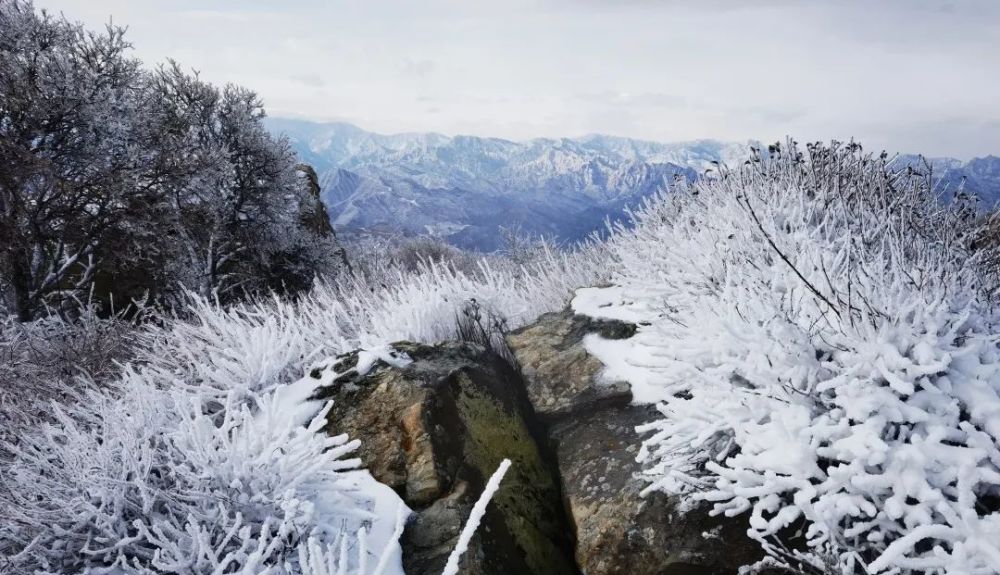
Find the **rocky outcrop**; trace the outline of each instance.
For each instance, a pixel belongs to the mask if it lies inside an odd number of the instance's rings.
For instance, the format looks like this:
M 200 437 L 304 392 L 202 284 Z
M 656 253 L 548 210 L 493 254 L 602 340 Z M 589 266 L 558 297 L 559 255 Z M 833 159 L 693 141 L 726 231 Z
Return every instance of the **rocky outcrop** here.
M 328 418 L 328 433 L 346 433 L 363 441 L 358 455 L 375 478 L 396 490 L 415 513 L 403 534 L 403 563 L 407 574 L 440 573 L 468 515 L 490 475 L 505 457 L 513 463 L 463 559 L 463 574 L 574 573 L 571 530 L 566 522 L 555 467 L 516 370 L 497 355 L 473 343 L 448 343 L 430 346 L 403 343 L 394 346 L 413 361 L 404 367 L 377 366 L 362 377 L 350 368 L 358 362 L 358 354 L 348 354 L 329 367 L 340 374 L 331 386 L 320 389 L 320 395 L 335 400 Z
M 632 406 L 628 384 L 600 381 L 601 362 L 587 353 L 582 340 L 588 333 L 616 339 L 631 337 L 637 327 L 622 322 L 595 320 L 566 311 L 542 316 L 536 323 L 513 333 L 507 338 L 524 374 L 527 391 L 536 409 L 549 423 L 549 437 L 557 455 L 563 496 L 576 539 L 575 557 L 580 570 L 590 575 L 613 574 L 643 575 L 647 574 L 708 575 L 735 574 L 740 566 L 760 559 L 759 547 L 745 536 L 745 521 L 710 517 L 705 507 L 684 510 L 677 500 L 661 494 L 639 495 L 645 484 L 635 457 L 641 440 L 634 427 L 655 419 L 657 414 L 651 407 Z
M 552 428 L 552 437 L 556 443 L 563 491 L 570 520 L 574 526 L 577 543 L 575 555 L 581 570 L 589 575 L 616 574 L 735 575 L 739 567 L 756 561 L 761 555 L 758 546 L 747 538 L 745 521 L 709 516 L 707 505 L 685 510 L 678 500 L 659 493 L 641 496 L 645 481 L 635 475 L 639 470 L 635 457 L 640 439 L 634 427 L 656 418 L 654 410 L 644 407 L 631 406 L 615 409 L 594 410 L 564 420 Z
M 302 226 L 321 238 L 336 238 L 336 234 L 333 228 L 329 217 L 327 208 L 321 196 L 321 189 L 318 176 L 314 168 L 310 164 L 300 163 L 294 166 L 300 184 L 311 200 L 301 205 L 299 216 Z M 345 267 L 350 269 L 345 248 L 338 244 L 336 256 Z
M 358 373 L 358 353 L 343 355 L 327 368 L 339 375 L 318 394 L 334 400 L 326 431 L 362 439 L 358 455 L 376 479 L 395 489 L 414 512 L 403 534 L 403 563 L 407 574 L 439 573 L 486 481 L 504 457 L 514 462 L 463 559 L 462 574 L 547 573 L 626 574 L 727 575 L 760 558 L 759 547 L 745 536 L 746 520 L 711 517 L 706 507 L 684 508 L 678 500 L 662 494 L 640 495 L 645 485 L 635 456 L 642 439 L 634 429 L 658 416 L 651 407 L 633 406 L 628 384 L 601 381 L 602 363 L 587 353 L 583 340 L 590 334 L 619 339 L 633 336 L 637 327 L 622 322 L 595 320 L 566 311 L 547 315 L 507 337 L 513 360 L 477 344 L 452 342 L 432 346 L 400 343 L 394 347 L 413 361 L 399 368 L 382 363 Z
M 304 227 L 321 237 L 335 235 L 327 215 L 326 208 L 321 197 L 321 190 L 317 174 L 311 164 L 299 163 L 294 166 L 302 187 L 313 203 L 300 206 L 300 219 Z

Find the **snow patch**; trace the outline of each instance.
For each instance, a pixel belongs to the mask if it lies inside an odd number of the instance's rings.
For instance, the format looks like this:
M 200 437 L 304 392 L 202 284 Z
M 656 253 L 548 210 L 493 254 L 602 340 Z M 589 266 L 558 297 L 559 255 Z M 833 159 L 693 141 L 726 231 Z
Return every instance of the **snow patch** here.
M 632 323 L 647 323 L 654 314 L 650 307 L 652 303 L 645 293 L 635 294 L 620 286 L 613 286 L 604 288 L 594 287 L 583 288 L 576 290 L 571 306 L 575 313 L 601 319 L 617 320 Z

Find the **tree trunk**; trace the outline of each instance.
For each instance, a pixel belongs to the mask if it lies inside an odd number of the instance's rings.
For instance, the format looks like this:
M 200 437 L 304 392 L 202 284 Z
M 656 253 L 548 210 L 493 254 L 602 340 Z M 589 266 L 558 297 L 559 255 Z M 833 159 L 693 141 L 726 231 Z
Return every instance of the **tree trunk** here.
M 25 323 L 34 320 L 33 306 L 31 305 L 29 281 L 28 280 L 29 276 L 24 273 L 24 270 L 15 269 L 11 275 L 10 280 L 11 297 L 13 308 L 19 322 Z
M 7 293 L 3 294 L 19 322 L 25 323 L 34 319 L 34 311 L 30 296 L 31 277 L 30 264 L 23 256 L 22 252 L 10 248 L 4 256 L 4 269 L 7 273 Z
M 30 304 L 27 292 L 14 287 L 15 310 L 18 321 L 22 323 L 26 323 L 32 321 L 33 317 L 32 308 Z

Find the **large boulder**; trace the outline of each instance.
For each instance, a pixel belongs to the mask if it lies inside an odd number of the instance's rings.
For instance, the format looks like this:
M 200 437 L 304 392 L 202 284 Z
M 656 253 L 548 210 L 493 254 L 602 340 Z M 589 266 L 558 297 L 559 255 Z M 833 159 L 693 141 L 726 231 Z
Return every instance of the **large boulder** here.
M 394 346 L 400 354 L 405 354 L 413 361 L 399 368 L 380 363 L 357 372 L 358 353 L 344 355 L 327 367 L 338 374 L 331 385 L 320 389 L 319 396 L 335 400 L 328 417 L 328 432 L 362 439 L 358 455 L 375 478 L 395 489 L 414 512 L 402 537 L 404 568 L 408 574 L 440 573 L 474 504 L 489 477 L 504 458 L 512 459 L 512 466 L 493 499 L 463 559 L 462 574 L 574 573 L 572 533 L 565 518 L 554 461 L 533 413 L 518 372 L 497 354 L 475 344 L 453 342 L 432 346 L 401 343 Z
M 658 414 L 649 406 L 632 406 L 630 389 L 626 383 L 600 381 L 601 363 L 587 352 L 583 340 L 589 333 L 616 339 L 632 337 L 637 327 L 623 322 L 591 319 L 568 311 L 543 315 L 535 324 L 512 333 L 507 339 L 523 370 L 528 393 L 538 412 L 547 418 L 550 440 L 557 454 L 563 495 L 576 540 L 575 559 L 580 570 L 588 575 L 617 574 L 641 575 L 654 574 L 698 575 L 735 574 L 740 566 L 752 563 L 762 556 L 758 545 L 747 538 L 745 518 L 729 519 L 710 517 L 706 507 L 686 508 L 679 500 L 657 493 L 641 496 L 646 481 L 639 477 L 640 467 L 635 458 L 641 438 L 635 431 L 636 426 L 654 420 Z

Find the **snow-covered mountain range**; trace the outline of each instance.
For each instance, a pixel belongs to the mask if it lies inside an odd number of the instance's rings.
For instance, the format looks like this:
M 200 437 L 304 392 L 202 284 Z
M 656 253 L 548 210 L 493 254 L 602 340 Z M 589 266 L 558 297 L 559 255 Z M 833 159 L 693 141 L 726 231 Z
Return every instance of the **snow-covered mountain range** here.
M 978 198 L 981 208 L 990 208 L 996 206 L 1000 200 L 1000 157 L 991 155 L 974 158 L 966 162 L 953 158 L 943 157 L 923 159 L 915 155 L 900 155 L 896 160 L 897 164 L 908 165 L 919 171 L 930 165 L 939 192 L 945 199 L 953 197 L 955 192 L 959 190 Z
M 575 139 L 539 139 L 523 142 L 467 136 L 449 137 L 433 133 L 378 135 L 344 123 L 319 123 L 271 118 L 270 129 L 288 136 L 300 157 L 314 166 L 319 174 L 325 202 L 337 233 L 368 230 L 438 235 L 461 247 L 489 250 L 499 247 L 501 226 L 519 227 L 525 233 L 550 236 L 567 241 L 577 240 L 602 227 L 606 218 L 621 218 L 625 208 L 670 185 L 676 178 L 692 179 L 712 161 L 741 157 L 746 146 L 706 140 L 682 144 L 664 144 L 604 136 L 591 136 Z
M 736 143 L 704 140 L 676 143 L 661 143 L 601 135 L 556 139 L 536 139 L 523 142 L 471 136 L 450 137 L 434 133 L 376 134 L 346 123 L 323 123 L 275 118 L 268 120 L 269 129 L 287 136 L 301 159 L 316 167 L 331 220 L 339 234 L 367 231 L 439 236 L 458 246 L 488 251 L 501 246 L 501 227 L 515 227 L 530 235 L 544 235 L 565 241 L 576 241 L 603 227 L 605 220 L 624 218 L 625 210 L 681 178 L 691 181 L 717 161 L 735 165 L 747 159 L 751 142 Z M 964 179 L 966 190 L 981 194 L 991 205 L 1000 195 L 1000 158 L 986 157 L 964 163 L 948 158 L 933 159 L 936 174 L 943 174 L 942 184 L 954 188 Z

